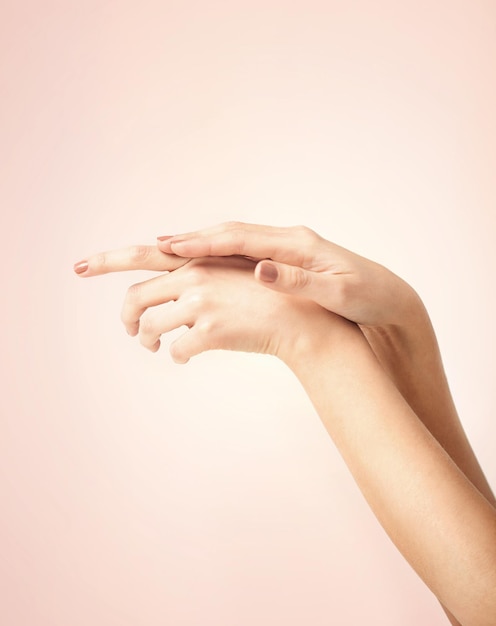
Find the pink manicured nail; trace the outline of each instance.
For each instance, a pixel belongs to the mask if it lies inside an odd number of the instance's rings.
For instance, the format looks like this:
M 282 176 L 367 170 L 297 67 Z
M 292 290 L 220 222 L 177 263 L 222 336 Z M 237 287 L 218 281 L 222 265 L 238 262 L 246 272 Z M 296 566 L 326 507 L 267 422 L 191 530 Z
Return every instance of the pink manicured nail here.
M 271 264 L 265 263 L 261 263 L 259 275 L 261 280 L 265 282 L 275 282 L 278 277 L 278 272 L 277 267 Z
M 157 240 L 162 242 L 170 239 L 174 236 L 161 236 L 157 237 Z
M 88 268 L 88 262 L 86 261 L 82 261 L 80 262 L 75 264 L 74 266 L 74 270 L 77 274 L 81 274 L 85 272 Z

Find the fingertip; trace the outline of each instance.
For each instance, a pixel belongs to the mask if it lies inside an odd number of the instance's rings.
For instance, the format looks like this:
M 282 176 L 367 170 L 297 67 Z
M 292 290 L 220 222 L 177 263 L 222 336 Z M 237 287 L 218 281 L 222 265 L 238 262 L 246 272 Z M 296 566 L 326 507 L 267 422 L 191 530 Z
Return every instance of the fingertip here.
M 174 363 L 181 365 L 187 364 L 189 360 L 188 358 L 184 359 L 177 357 L 172 356 Z
M 157 237 L 157 246 L 161 252 L 172 254 L 179 256 L 187 256 L 187 253 L 184 253 L 184 251 L 188 246 L 188 240 L 174 236 L 167 236 L 163 237 Z
M 126 331 L 129 336 L 134 337 L 138 335 L 139 331 L 139 323 L 137 323 L 133 326 L 128 325 L 124 328 L 126 328 Z
M 187 250 L 189 242 L 185 240 L 179 239 L 175 241 L 173 240 L 169 241 L 169 246 L 172 253 L 178 256 L 188 256 L 188 250 Z
M 256 270 L 256 277 L 263 282 L 270 283 L 275 283 L 279 276 L 278 268 L 272 262 L 262 261 L 257 265 Z
M 172 344 L 169 349 L 170 354 L 174 363 L 182 365 L 182 364 L 186 364 L 189 360 L 189 358 L 181 355 L 181 354 L 176 351 L 174 344 Z
M 160 251 L 168 254 L 172 254 L 170 243 L 170 238 L 171 240 L 172 236 L 161 236 L 157 237 L 157 246 Z

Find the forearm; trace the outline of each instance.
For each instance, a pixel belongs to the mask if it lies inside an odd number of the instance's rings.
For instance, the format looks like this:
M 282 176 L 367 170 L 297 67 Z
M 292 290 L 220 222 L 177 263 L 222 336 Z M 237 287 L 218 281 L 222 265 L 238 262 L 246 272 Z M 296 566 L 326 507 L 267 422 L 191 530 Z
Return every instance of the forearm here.
M 306 350 L 288 363 L 300 380 L 368 502 L 386 531 L 405 557 L 439 599 L 463 623 L 479 626 L 493 625 L 496 612 L 496 512 L 460 470 L 418 418 L 386 375 L 356 326 L 349 325 L 339 337 L 314 346 L 311 353 Z
M 484 495 L 493 506 L 496 504 L 495 498 L 479 464 L 462 427 L 448 386 L 436 337 L 426 310 L 420 300 L 412 305 L 416 308 L 416 318 L 404 326 L 376 327 L 361 327 L 362 331 L 386 372 L 417 415 L 475 487 Z M 460 622 L 443 606 L 447 616 L 453 626 L 461 626 Z
M 410 306 L 410 316 L 403 325 L 383 327 L 360 327 L 363 333 L 382 366 L 415 413 L 467 477 L 495 507 L 496 500 L 467 439 L 456 410 L 445 374 L 437 340 L 428 314 L 419 297 L 413 291 Z

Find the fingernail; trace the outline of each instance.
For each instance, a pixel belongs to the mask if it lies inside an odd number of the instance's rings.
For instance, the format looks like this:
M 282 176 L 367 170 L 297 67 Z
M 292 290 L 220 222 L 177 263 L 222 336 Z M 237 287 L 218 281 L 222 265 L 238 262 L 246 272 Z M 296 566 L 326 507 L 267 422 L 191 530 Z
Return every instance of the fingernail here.
M 86 261 L 82 261 L 80 262 L 75 264 L 74 266 L 74 270 L 77 274 L 81 274 L 85 272 L 88 268 L 88 262 Z
M 172 238 L 174 236 L 160 236 L 156 238 L 158 239 L 157 240 L 162 242 L 168 240 Z
M 191 239 L 187 239 L 177 238 L 176 240 L 175 236 L 169 243 L 171 251 L 172 252 L 178 254 L 182 254 L 185 245 L 187 250 L 188 248 L 188 243 L 189 245 L 192 241 Z
M 260 267 L 259 278 L 265 282 L 275 282 L 278 277 L 278 272 L 277 267 L 269 263 L 262 263 Z

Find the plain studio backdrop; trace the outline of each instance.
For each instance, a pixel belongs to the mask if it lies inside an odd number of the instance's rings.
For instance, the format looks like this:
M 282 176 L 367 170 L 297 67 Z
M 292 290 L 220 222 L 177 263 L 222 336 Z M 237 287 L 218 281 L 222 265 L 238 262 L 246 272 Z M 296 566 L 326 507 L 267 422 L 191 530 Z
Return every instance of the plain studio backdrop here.
M 490 481 L 496 485 L 494 364 L 495 334 L 496 8 L 490 1 L 181 1 L 179 0 L 2 2 L 0 25 L 0 158 L 1 262 L 0 613 L 5 626 L 217 626 L 440 625 L 448 623 L 432 595 L 398 553 L 369 510 L 314 410 L 292 373 L 272 357 L 224 352 L 205 353 L 182 367 L 172 363 L 166 336 L 161 352 L 152 355 L 126 334 L 118 316 L 127 286 L 147 276 L 144 272 L 79 280 L 71 266 L 87 255 L 233 219 L 277 225 L 306 224 L 329 239 L 386 265 L 416 287 L 431 313 L 455 400 L 473 446 Z

